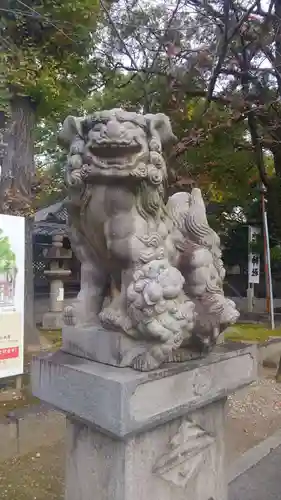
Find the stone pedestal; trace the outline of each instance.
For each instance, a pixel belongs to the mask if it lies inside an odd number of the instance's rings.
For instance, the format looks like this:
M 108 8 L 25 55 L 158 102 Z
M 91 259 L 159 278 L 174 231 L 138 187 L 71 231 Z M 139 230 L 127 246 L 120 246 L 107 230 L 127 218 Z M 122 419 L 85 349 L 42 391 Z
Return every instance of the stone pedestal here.
M 113 366 L 124 367 L 131 366 L 135 357 L 147 351 L 152 346 L 152 342 L 148 340 L 137 340 L 132 338 L 120 331 L 109 330 L 101 326 L 86 326 L 77 328 L 74 326 L 63 326 L 62 331 L 62 351 L 66 353 Z M 167 356 L 170 361 L 184 361 L 201 358 L 200 352 L 191 352 L 183 348 L 180 348 Z
M 221 345 L 207 358 L 180 364 L 168 364 L 156 371 L 145 373 L 137 372 L 129 368 L 119 368 L 92 361 L 60 351 L 54 354 L 42 355 L 34 359 L 32 373 L 33 394 L 67 414 L 67 439 L 66 500 L 227 500 L 227 477 L 224 446 L 224 405 L 228 394 L 254 380 L 257 368 L 255 347 L 236 349 Z

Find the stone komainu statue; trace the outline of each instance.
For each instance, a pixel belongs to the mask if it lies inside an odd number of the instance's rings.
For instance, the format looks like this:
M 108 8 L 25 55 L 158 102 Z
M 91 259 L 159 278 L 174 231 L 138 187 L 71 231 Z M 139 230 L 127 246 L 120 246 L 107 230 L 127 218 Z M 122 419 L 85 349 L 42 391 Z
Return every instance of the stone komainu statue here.
M 60 135 L 60 143 L 69 150 L 66 172 L 66 181 L 69 192 L 68 206 L 70 226 L 70 238 L 73 249 L 81 263 L 81 289 L 73 306 L 65 310 L 65 322 L 79 327 L 101 324 L 107 329 L 118 330 L 133 338 L 147 340 L 147 350 L 135 356 L 132 365 L 135 369 L 148 370 L 156 368 L 164 361 L 178 359 L 179 348 L 185 348 L 185 352 L 198 353 L 207 352 L 215 344 L 218 334 L 228 325 L 236 321 L 239 315 L 233 302 L 224 297 L 222 285 L 225 273 L 221 257 L 219 236 L 208 225 L 204 203 L 199 189 L 193 189 L 191 194 L 183 192 L 174 194 L 164 205 L 164 187 L 167 174 L 167 169 L 163 155 L 164 148 L 175 139 L 168 117 L 163 114 L 145 115 L 115 109 L 107 111 L 96 112 L 85 118 L 67 117 Z M 111 280 L 119 291 L 105 304 L 106 291 Z

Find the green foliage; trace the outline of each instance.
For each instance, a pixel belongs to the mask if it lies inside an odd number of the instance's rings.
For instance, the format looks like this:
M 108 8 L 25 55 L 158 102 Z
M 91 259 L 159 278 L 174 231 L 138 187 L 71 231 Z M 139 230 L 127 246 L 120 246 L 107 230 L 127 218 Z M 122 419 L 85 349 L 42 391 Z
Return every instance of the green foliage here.
M 248 197 L 244 200 L 243 207 L 244 220 L 236 220 L 232 221 L 228 224 L 222 237 L 224 246 L 224 259 L 226 264 L 230 266 L 237 264 L 246 269 L 248 265 L 248 251 L 250 250 L 254 253 L 260 253 L 262 265 L 264 257 L 264 244 L 263 233 L 258 237 L 257 242 L 249 247 L 248 242 L 248 224 L 263 226 L 263 222 L 261 204 L 261 195 L 259 187 L 254 184 L 250 188 Z M 266 196 L 266 207 L 269 232 L 269 236 L 272 270 L 274 272 L 279 272 L 281 261 L 281 250 L 280 246 L 281 242 L 280 221 L 279 223 L 280 216 L 277 211 L 274 214 L 274 209 L 278 209 L 277 201 L 280 194 L 279 187 L 280 181 L 278 177 L 273 175 L 269 182 L 269 190 Z M 278 192 L 272 193 L 273 186 Z
M 16 258 L 14 252 L 12 251 L 8 237 L 4 236 L 3 232 L 0 228 L 0 272 L 3 272 L 8 270 L 9 269 L 15 268 L 16 264 Z
M 32 205 L 34 211 L 41 208 L 52 204 L 62 200 L 66 196 L 64 181 L 64 167 L 66 160 L 65 152 L 61 151 L 57 144 L 57 135 L 58 125 L 55 121 L 48 119 L 50 120 L 42 120 L 37 126 L 35 130 L 35 153 L 36 175 L 40 188 L 35 194 Z
M 279 245 L 277 246 L 273 246 L 275 247 L 271 248 L 271 259 L 274 265 L 276 262 L 279 265 L 281 262 L 281 249 Z
M 2 111 L 7 112 L 8 108 L 9 91 L 7 89 L 6 85 L 5 72 L 5 68 L 3 64 L 1 64 L 1 53 L 0 56 L 0 111 Z
M 103 25 L 97 24 L 99 3 L 91 0 L 45 0 L 37 1 L 25 0 L 30 7 L 25 11 L 30 16 L 14 14 L 14 18 L 4 19 L 6 32 L 14 53 L 5 52 L 9 70 L 7 76 L 11 84 L 18 90 L 29 94 L 37 104 L 39 116 L 49 117 L 39 129 L 36 148 L 38 172 L 40 176 L 52 180 L 36 201 L 36 206 L 54 201 L 63 194 L 63 170 L 64 158 L 56 145 L 56 120 L 61 122 L 66 113 L 90 112 L 97 109 L 122 106 L 128 109 L 149 112 L 164 112 L 170 116 L 174 130 L 185 152 L 177 159 L 173 156 L 168 160 L 172 183 L 179 179 L 191 178 L 204 191 L 206 199 L 224 204 L 222 210 L 230 214 L 234 206 L 241 205 L 247 214 L 247 199 L 251 204 L 253 199 L 249 182 L 257 171 L 245 121 L 237 110 L 244 103 L 237 86 L 233 84 L 231 107 L 218 100 L 205 111 L 206 100 L 201 97 L 207 89 L 217 42 L 209 19 L 199 14 L 190 15 L 190 9 L 184 5 L 171 15 L 171 9 L 164 3 L 146 4 L 133 0 L 127 0 L 126 5 L 118 3 L 111 8 L 111 21 L 103 30 Z M 11 9 L 19 9 L 19 0 L 9 0 Z M 227 98 L 231 91 L 231 85 L 227 85 Z M 193 98 L 194 91 L 199 91 L 199 97 Z M 89 92 L 99 85 L 101 90 Z M 209 47 L 203 51 L 202 44 Z M 201 47 L 197 54 L 195 47 Z
M 37 105 L 38 116 L 45 116 L 49 114 L 67 113 L 68 109 L 80 102 L 95 82 L 94 63 L 89 59 L 94 45 L 94 34 L 97 24 L 97 18 L 99 11 L 99 2 L 95 0 L 63 0 L 65 1 L 45 0 L 39 2 L 27 0 L 23 4 L 15 0 L 9 0 L 9 12 L 1 11 L 0 16 L 1 25 L 0 32 L 6 42 L 1 53 L 1 62 L 5 67 L 6 87 L 13 91 L 30 97 Z
M 125 75 L 118 72 L 103 91 L 94 94 L 85 104 L 85 110 L 89 112 L 95 109 L 107 109 L 113 107 L 123 106 L 127 109 L 138 111 L 146 106 L 146 98 L 148 93 L 150 100 L 148 112 L 164 112 L 170 116 L 174 131 L 180 143 L 188 134 L 191 139 L 185 152 L 178 161 L 170 160 L 169 165 L 177 177 L 190 177 L 199 185 L 207 195 L 209 199 L 230 204 L 234 206 L 242 202 L 249 194 L 249 180 L 256 171 L 254 156 L 249 142 L 245 139 L 246 125 L 242 122 L 232 123 L 232 111 L 217 103 L 213 103 L 208 112 L 203 115 L 203 109 L 206 102 L 201 98 L 191 98 L 188 94 L 183 96 L 175 109 L 171 108 L 171 91 L 167 86 L 167 77 L 155 75 L 149 79 L 145 91 L 143 83 L 139 76 Z
M 226 265 L 231 267 L 239 264 L 242 268 L 246 269 L 248 265 L 248 227 L 244 224 L 236 223 L 235 222 L 228 225 L 226 232 L 222 236 L 222 240 L 224 248 L 223 255 L 224 261 Z
M 245 123 L 233 123 L 231 110 L 217 103 L 212 103 L 207 113 L 203 114 L 202 109 L 205 104 L 204 99 L 186 100 L 185 111 L 177 124 L 176 130 L 180 139 L 185 135 L 194 136 L 194 138 L 188 146 L 181 159 L 181 167 L 178 172 L 183 175 L 188 174 L 206 194 L 208 198 L 231 207 L 240 205 L 249 193 L 249 177 L 256 171 L 254 156 L 249 142 L 245 140 Z
M 281 198 L 281 178 L 276 175 L 270 179 L 268 187 L 268 193 L 267 197 L 268 201 L 267 205 L 269 224 L 270 233 L 275 239 L 281 243 L 281 220 L 280 216 Z

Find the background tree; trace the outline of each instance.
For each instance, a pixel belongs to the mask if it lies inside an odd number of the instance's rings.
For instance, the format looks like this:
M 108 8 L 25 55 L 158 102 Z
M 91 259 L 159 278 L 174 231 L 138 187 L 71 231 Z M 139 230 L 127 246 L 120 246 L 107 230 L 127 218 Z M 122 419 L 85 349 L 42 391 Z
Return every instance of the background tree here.
M 13 199 L 13 209 L 28 210 L 32 184 L 31 179 L 34 174 L 34 124 L 42 117 L 56 117 L 75 109 L 95 84 L 94 62 L 90 58 L 94 41 L 94 33 L 97 24 L 98 2 L 86 0 L 57 2 L 53 0 L 36 1 L 6 0 L 0 10 L 2 50 L 1 56 L 2 71 L 5 75 L 6 87 L 9 91 L 9 100 L 11 115 L 7 157 L 3 164 L 0 197 L 2 211 L 7 210 Z
M 268 207 L 270 224 L 278 241 L 280 221 L 278 210 L 280 196 L 278 169 L 279 140 L 276 135 L 279 124 L 279 102 L 280 98 L 277 53 L 278 16 L 274 14 L 277 7 L 272 3 L 262 10 L 258 2 L 216 0 L 216 2 L 196 0 L 174 0 L 170 2 L 145 3 L 138 0 L 125 0 L 109 6 L 101 1 L 102 19 L 91 32 L 91 47 L 82 59 L 87 76 L 84 89 L 87 94 L 81 99 L 76 83 L 80 88 L 80 73 L 62 61 L 59 67 L 66 68 L 59 78 L 59 69 L 56 80 L 59 89 L 66 73 L 66 80 L 75 96 L 72 112 L 84 113 L 97 109 L 121 105 L 129 109 L 154 112 L 161 111 L 169 115 L 179 140 L 168 160 L 170 173 L 169 190 L 188 188 L 195 183 L 204 189 L 206 200 L 219 209 L 214 218 L 229 241 L 228 234 L 234 230 L 234 224 L 244 224 L 250 212 L 250 205 L 256 205 L 251 183 L 262 180 L 267 184 L 269 195 Z M 63 157 L 55 145 L 56 131 L 51 118 L 62 121 L 69 104 L 61 98 L 64 94 L 60 89 L 57 100 L 52 98 L 48 117 L 43 113 L 44 118 L 36 129 L 36 161 L 40 178 L 55 179 L 43 193 L 36 193 L 35 208 L 64 197 L 62 169 Z M 47 27 L 50 31 L 60 29 L 73 40 L 74 33 L 66 30 L 69 19 L 56 17 L 61 6 L 52 2 L 56 9 L 51 11 Z M 83 31 L 87 24 L 82 20 L 79 29 Z M 243 216 L 236 219 L 237 206 Z M 71 80 L 74 73 L 79 75 L 79 79 Z M 31 7 L 41 15 L 39 7 Z
M 8 100 L 4 109 L 9 122 L 7 155 L 4 159 L 1 172 L 0 193 L 0 212 L 26 215 L 26 250 L 25 335 L 27 343 L 37 343 L 37 334 L 33 322 L 32 235 L 31 203 L 33 192 L 35 171 L 34 154 L 34 137 L 35 127 L 40 118 L 61 116 L 76 108 L 87 93 L 96 83 L 95 61 L 91 59 L 94 43 L 94 34 L 98 21 L 99 3 L 92 0 L 66 0 L 62 2 L 54 0 L 3 0 L 0 9 L 0 34 L 1 50 L 0 61 L 1 87 L 8 91 Z
M 172 119 L 174 128 L 178 133 L 179 139 L 169 163 L 177 183 L 184 177 L 191 177 L 199 182 L 213 199 L 230 200 L 234 202 L 226 210 L 233 209 L 234 205 L 244 206 L 244 224 L 250 200 L 255 205 L 249 183 L 255 176 L 257 184 L 263 182 L 268 190 L 268 209 L 271 228 L 274 232 L 275 245 L 280 239 L 280 219 L 278 209 L 280 205 L 280 88 L 280 20 L 278 0 L 271 2 L 262 8 L 259 1 L 229 0 L 204 1 L 198 0 L 181 0 L 168 3 L 146 4 L 128 0 L 123 8 L 117 7 L 107 14 L 108 26 L 103 37 L 101 56 L 112 72 L 113 81 L 122 83 L 115 98 L 120 102 L 123 95 L 126 106 L 135 104 L 127 97 L 136 94 L 135 105 L 138 109 L 151 110 L 164 109 Z M 192 119 L 188 116 L 191 109 Z

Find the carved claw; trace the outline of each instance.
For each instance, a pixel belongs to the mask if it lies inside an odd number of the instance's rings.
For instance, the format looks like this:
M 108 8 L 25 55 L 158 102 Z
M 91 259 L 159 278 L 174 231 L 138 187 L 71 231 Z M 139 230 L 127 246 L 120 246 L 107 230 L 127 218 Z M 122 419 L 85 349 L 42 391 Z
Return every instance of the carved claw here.
M 114 329 L 116 329 L 121 328 L 125 333 L 130 334 L 130 332 L 132 328 L 132 323 L 130 319 L 129 319 L 127 315 L 123 314 L 119 311 L 108 307 L 103 310 L 99 315 L 99 317 L 100 321 L 105 328 Z
M 66 306 L 63 313 L 63 320 L 65 325 L 70 326 L 75 326 L 76 320 L 73 306 Z
M 154 357 L 148 351 L 144 353 L 139 355 L 133 360 L 132 365 L 131 365 L 133 369 L 140 371 L 150 371 L 159 368 L 159 367 L 162 362 Z
M 181 363 L 187 361 L 196 359 L 200 359 L 202 356 L 201 352 L 191 351 L 185 348 L 180 348 L 176 350 L 171 352 L 168 357 L 167 361 L 171 363 Z

